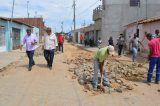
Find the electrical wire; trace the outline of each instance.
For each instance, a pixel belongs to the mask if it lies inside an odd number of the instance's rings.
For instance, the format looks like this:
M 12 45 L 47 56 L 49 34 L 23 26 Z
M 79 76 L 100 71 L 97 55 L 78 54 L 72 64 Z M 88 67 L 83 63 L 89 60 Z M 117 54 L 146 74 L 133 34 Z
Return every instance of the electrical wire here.
M 87 13 L 87 9 L 88 10 L 92 7 L 99 2 L 99 0 L 97 1 L 84 10 L 78 14 L 76 15 L 78 16 L 85 13 L 86 11 Z

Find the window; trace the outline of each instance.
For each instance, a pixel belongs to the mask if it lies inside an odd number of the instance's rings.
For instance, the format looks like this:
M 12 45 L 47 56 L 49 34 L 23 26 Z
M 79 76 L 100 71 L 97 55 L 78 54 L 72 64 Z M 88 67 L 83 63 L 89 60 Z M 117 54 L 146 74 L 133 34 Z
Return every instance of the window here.
M 130 6 L 139 6 L 140 4 L 140 0 L 130 0 Z

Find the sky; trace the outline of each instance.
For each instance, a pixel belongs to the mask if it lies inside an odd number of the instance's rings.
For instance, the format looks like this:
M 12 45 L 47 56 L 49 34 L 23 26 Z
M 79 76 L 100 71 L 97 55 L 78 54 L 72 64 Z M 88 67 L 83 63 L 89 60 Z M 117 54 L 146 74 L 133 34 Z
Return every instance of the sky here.
M 61 31 L 61 24 L 63 21 L 64 31 L 66 31 L 67 32 L 71 30 L 71 26 L 73 29 L 73 0 L 15 0 L 14 13 L 13 17 L 16 18 L 21 18 L 19 17 L 26 18 L 27 16 L 27 1 L 29 1 L 29 3 L 28 4 L 30 17 L 41 17 L 41 15 L 44 19 L 46 26 L 51 27 L 54 31 L 58 32 Z M 92 20 L 93 9 L 95 9 L 99 4 L 100 6 L 101 2 L 100 0 L 76 0 L 76 28 L 80 28 L 85 21 L 86 26 L 94 22 Z M 0 0 L 4 2 L 1 2 L 0 5 L 0 16 L 5 17 L 11 17 L 12 6 L 13 0 Z

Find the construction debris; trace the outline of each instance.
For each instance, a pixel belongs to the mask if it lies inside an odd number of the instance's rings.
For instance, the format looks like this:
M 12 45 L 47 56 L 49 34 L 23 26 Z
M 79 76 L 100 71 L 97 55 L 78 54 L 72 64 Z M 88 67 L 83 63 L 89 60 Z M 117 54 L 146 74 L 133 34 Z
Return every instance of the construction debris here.
M 143 65 L 139 64 L 134 64 L 127 62 L 124 63 L 117 60 L 111 60 L 113 61 L 108 61 L 108 63 L 110 66 L 110 72 L 107 72 L 107 76 L 108 75 L 111 88 L 110 88 L 106 86 L 104 89 L 104 93 L 110 92 L 109 91 L 109 89 L 112 89 L 112 93 L 114 91 L 121 93 L 124 91 L 129 90 L 133 90 L 134 88 L 134 84 L 133 84 L 129 81 L 141 81 L 146 79 L 147 72 L 145 68 L 143 68 Z M 80 85 L 83 85 L 86 90 L 92 91 L 93 89 L 92 85 L 93 71 L 93 62 L 92 57 L 87 55 L 88 54 L 84 54 L 82 58 L 82 55 L 77 57 L 76 58 L 71 60 L 67 60 L 67 62 L 65 63 L 69 64 L 69 72 L 71 72 L 75 75 L 76 75 L 78 81 Z M 100 84 L 100 73 L 98 77 Z

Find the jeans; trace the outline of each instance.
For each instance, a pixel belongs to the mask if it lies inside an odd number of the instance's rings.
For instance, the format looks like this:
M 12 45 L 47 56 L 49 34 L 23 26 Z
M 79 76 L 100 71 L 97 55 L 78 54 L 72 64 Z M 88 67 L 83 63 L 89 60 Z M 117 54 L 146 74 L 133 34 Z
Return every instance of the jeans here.
M 52 50 L 44 50 L 44 56 L 46 60 L 49 67 L 52 67 L 54 56 L 54 49 Z
M 150 82 L 151 82 L 152 78 L 153 71 L 156 64 L 156 77 L 155 81 L 157 82 L 160 81 L 160 57 L 151 57 L 150 60 L 148 74 L 147 81 Z
M 29 59 L 29 67 L 31 68 L 35 63 L 33 58 L 34 54 L 34 50 L 32 51 L 26 51 L 26 53 Z
M 119 57 L 122 53 L 123 45 L 118 45 L 119 50 L 118 51 L 118 52 Z
M 132 50 L 132 54 L 133 56 L 132 59 L 134 63 L 136 60 L 138 51 L 136 47 L 133 47 Z
M 98 85 L 98 78 L 99 66 L 99 62 L 96 60 L 94 60 L 94 69 L 93 82 L 93 86 L 96 88 Z M 104 71 L 103 76 L 103 80 L 107 82 L 108 82 L 106 71 L 106 66 L 105 64 L 103 68 L 104 69 L 103 73 Z
M 59 49 L 60 52 L 62 49 L 62 54 L 63 52 L 63 48 L 64 50 L 63 43 L 58 43 Z

